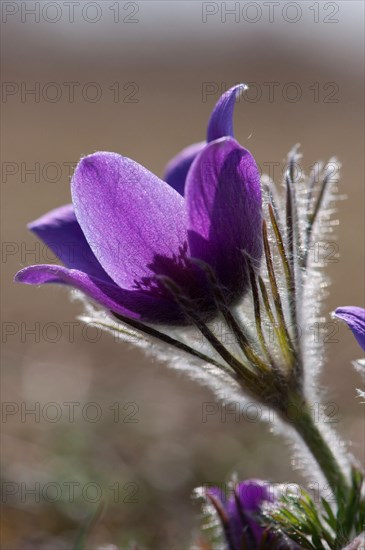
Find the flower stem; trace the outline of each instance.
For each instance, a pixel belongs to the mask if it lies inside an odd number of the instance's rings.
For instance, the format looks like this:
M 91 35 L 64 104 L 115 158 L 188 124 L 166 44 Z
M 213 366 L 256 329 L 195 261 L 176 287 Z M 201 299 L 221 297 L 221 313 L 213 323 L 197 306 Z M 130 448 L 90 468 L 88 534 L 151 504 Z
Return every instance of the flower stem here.
M 306 403 L 304 403 L 294 421 L 292 420 L 293 426 L 304 442 L 319 466 L 329 485 L 334 495 L 337 500 L 347 499 L 350 487 L 342 468 L 339 463 L 335 455 L 322 434 L 319 425 L 314 421 L 313 414 Z

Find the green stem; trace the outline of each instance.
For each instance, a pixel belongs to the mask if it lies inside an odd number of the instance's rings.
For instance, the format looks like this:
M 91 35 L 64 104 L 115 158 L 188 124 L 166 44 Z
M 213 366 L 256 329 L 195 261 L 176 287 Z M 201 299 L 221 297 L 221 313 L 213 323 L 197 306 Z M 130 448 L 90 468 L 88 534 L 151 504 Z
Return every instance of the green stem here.
M 305 402 L 303 406 L 295 410 L 300 410 L 300 414 L 296 415 L 295 419 L 292 423 L 297 432 L 301 437 L 315 459 L 327 481 L 335 497 L 341 499 L 346 497 L 350 489 L 349 484 L 341 467 L 335 455 L 324 438 L 318 425 L 313 418 L 313 413 Z

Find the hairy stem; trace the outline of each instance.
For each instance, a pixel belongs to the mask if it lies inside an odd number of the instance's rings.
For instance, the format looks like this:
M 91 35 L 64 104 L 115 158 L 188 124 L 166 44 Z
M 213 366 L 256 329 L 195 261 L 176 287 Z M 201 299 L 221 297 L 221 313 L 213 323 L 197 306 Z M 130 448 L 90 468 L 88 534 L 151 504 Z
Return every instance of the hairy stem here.
M 298 408 L 298 400 L 293 400 L 291 404 L 294 406 L 295 410 L 300 411 L 300 414 L 295 415 L 295 420 L 291 419 L 292 424 L 298 434 L 299 434 L 319 466 L 329 485 L 335 497 L 339 499 L 346 499 L 350 489 L 350 487 L 342 468 L 339 463 L 333 451 L 328 444 L 320 430 L 320 426 L 315 421 L 313 417 L 313 413 L 305 402 Z

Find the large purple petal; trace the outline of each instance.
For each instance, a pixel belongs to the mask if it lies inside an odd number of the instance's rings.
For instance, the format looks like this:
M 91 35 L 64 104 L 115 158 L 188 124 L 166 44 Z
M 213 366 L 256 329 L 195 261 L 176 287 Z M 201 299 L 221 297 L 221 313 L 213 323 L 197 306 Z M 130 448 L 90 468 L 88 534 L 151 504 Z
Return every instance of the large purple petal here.
M 185 148 L 169 161 L 165 169 L 163 179 L 180 194 L 184 195 L 185 182 L 188 171 L 193 161 L 199 152 L 203 149 L 206 144 L 205 142 L 199 142 L 191 145 Z
M 80 271 L 55 265 L 35 265 L 24 268 L 16 274 L 15 281 L 26 284 L 37 285 L 48 283 L 60 283 L 69 285 L 83 292 L 92 299 L 106 308 L 118 314 L 132 318 L 154 323 L 181 323 L 184 318 L 178 305 L 172 300 L 157 297 L 145 292 L 123 290 L 113 283 L 98 279 Z
M 362 349 L 365 350 L 365 309 L 355 306 L 346 306 L 335 309 L 335 316 L 345 321 L 351 330 Z
M 138 289 L 153 292 L 156 285 L 156 275 L 166 274 L 173 276 L 174 271 L 181 272 L 181 266 L 187 254 L 186 220 L 183 197 L 156 176 L 134 161 L 113 153 L 99 152 L 84 158 L 79 163 L 72 180 L 72 195 L 76 215 L 86 239 L 101 265 L 113 280 L 122 288 L 132 290 Z
M 255 161 L 250 153 L 239 145 L 233 138 L 223 138 L 209 144 L 198 156 L 193 163 L 188 175 L 186 185 L 186 204 L 188 216 L 188 230 L 191 255 L 204 261 L 214 269 L 219 281 L 227 290 L 232 301 L 239 297 L 247 284 L 247 272 L 243 252 L 249 255 L 255 265 L 259 264 L 262 252 L 261 226 L 262 222 L 260 178 Z
M 80 227 L 77 221 L 72 204 L 54 209 L 28 225 L 28 228 L 40 238 L 55 254 L 67 267 L 85 272 L 90 275 L 111 283 L 113 282 L 101 266 L 90 248 Z
M 246 88 L 247 90 L 247 86 L 243 84 L 239 84 L 231 88 L 220 97 L 213 110 L 208 124 L 207 135 L 207 143 L 223 137 L 234 137 L 233 124 L 233 116 L 235 104 L 237 99 Z

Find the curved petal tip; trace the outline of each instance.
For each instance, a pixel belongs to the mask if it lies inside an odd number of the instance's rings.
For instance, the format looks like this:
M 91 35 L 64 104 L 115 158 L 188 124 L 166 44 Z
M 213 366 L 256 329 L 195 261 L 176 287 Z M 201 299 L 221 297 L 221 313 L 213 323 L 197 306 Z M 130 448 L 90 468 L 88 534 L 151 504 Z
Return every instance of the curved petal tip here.
M 237 84 L 224 93 L 217 102 L 213 110 L 208 124 L 207 135 L 207 142 L 213 141 L 222 137 L 233 137 L 234 133 L 233 130 L 233 115 L 235 104 L 241 95 L 249 87 L 244 84 Z
M 38 285 L 43 284 L 49 282 L 55 282 L 58 278 L 56 273 L 58 266 L 53 266 L 33 265 L 24 268 L 17 272 L 14 277 L 14 282 L 19 283 L 33 285 Z M 44 269 L 46 266 L 48 269 Z
M 335 309 L 334 316 L 346 322 L 346 323 L 351 330 L 357 341 L 363 350 L 365 351 L 365 309 L 361 308 L 357 306 L 345 306 Z

